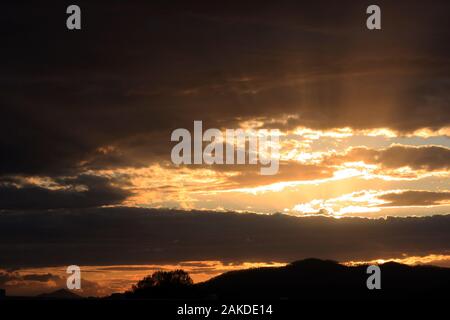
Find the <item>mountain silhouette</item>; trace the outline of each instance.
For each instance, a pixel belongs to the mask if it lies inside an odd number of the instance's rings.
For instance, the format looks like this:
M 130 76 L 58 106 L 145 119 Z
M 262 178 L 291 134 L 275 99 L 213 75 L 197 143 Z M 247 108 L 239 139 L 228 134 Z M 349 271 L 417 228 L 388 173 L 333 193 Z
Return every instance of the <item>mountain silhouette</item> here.
M 199 285 L 206 291 L 214 294 L 222 298 L 244 298 L 248 297 L 274 299 L 353 299 L 377 298 L 382 299 L 438 298 L 448 297 L 450 288 L 450 269 L 430 266 L 410 266 L 391 262 L 380 265 L 381 275 L 381 290 L 368 290 L 366 282 L 371 274 L 367 274 L 367 265 L 353 266 L 345 266 L 333 261 L 314 259 L 307 259 L 294 262 L 284 267 L 251 269 L 226 273 Z
M 82 297 L 66 289 L 61 289 L 48 293 L 44 293 L 37 296 L 37 298 L 46 299 L 82 299 Z
M 348 266 L 330 260 L 306 259 L 291 263 L 283 267 L 269 267 L 232 271 L 223 274 L 202 283 L 177 287 L 171 292 L 164 291 L 164 298 L 227 299 L 251 299 L 284 300 L 298 299 L 307 300 L 349 300 L 380 299 L 394 300 L 417 299 L 448 299 L 450 291 L 450 269 L 432 266 L 412 266 L 391 262 L 379 265 L 381 272 L 381 289 L 369 290 L 365 281 L 372 275 L 367 273 L 368 265 Z M 150 288 L 146 291 L 136 292 L 128 292 L 124 294 L 116 294 L 111 297 L 128 299 L 139 298 L 157 298 L 162 291 L 157 288 Z

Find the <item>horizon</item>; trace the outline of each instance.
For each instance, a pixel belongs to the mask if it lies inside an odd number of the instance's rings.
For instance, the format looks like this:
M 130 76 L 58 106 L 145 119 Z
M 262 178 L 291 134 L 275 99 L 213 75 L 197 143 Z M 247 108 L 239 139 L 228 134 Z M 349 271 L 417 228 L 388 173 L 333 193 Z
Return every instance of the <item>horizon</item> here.
M 31 297 L 39 297 L 48 294 L 52 294 L 62 292 L 69 292 L 81 298 L 105 298 L 119 294 L 125 294 L 132 291 L 133 285 L 147 277 L 157 272 L 171 272 L 179 270 L 185 271 L 191 276 L 194 285 L 200 285 L 212 281 L 224 274 L 234 271 L 249 271 L 267 268 L 281 268 L 300 263 L 312 261 L 319 263 L 330 263 L 337 264 L 352 268 L 364 267 L 375 264 L 380 266 L 393 264 L 404 265 L 412 267 L 437 267 L 450 269 L 450 255 L 444 256 L 430 255 L 426 257 L 409 257 L 401 259 L 378 259 L 370 261 L 356 261 L 342 262 L 331 260 L 327 260 L 310 257 L 286 263 L 268 262 L 270 263 L 229 263 L 225 264 L 219 261 L 186 261 L 171 265 L 135 265 L 131 266 L 127 265 L 105 266 L 81 266 L 83 270 L 93 273 L 103 274 L 106 269 L 110 268 L 113 270 L 139 270 L 139 272 L 131 274 L 126 271 L 119 275 L 116 274 L 109 282 L 103 281 L 104 283 L 95 281 L 95 277 L 85 277 L 83 281 L 89 287 L 81 290 L 72 290 L 67 288 L 62 276 L 67 272 L 60 268 L 40 268 L 45 272 L 53 272 L 52 275 L 55 279 L 60 276 L 59 283 L 55 282 L 52 286 L 42 286 L 42 288 L 29 292 L 15 291 L 13 287 L 12 293 L 6 289 L 3 289 L 6 297 L 10 298 Z M 17 278 L 24 277 L 29 277 L 31 271 L 33 276 L 40 276 L 34 272 L 40 269 L 23 269 L 21 275 L 17 274 Z M 203 264 L 205 267 L 204 273 L 200 273 L 191 267 L 194 265 L 198 266 Z M 220 265 L 220 268 L 215 267 L 214 271 L 207 268 L 214 264 Z M 121 281 L 121 286 L 110 286 L 115 282 Z M 42 273 L 41 276 L 49 276 L 51 273 Z M 100 287 L 95 287 L 95 283 L 100 284 Z

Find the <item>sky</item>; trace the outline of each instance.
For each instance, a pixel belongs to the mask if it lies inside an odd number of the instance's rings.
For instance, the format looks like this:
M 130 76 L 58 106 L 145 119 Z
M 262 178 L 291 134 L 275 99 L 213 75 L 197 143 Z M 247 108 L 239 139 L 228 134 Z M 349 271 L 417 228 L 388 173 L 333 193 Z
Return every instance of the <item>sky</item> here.
M 269 4 L 256 1 L 213 3 L 209 1 L 171 1 L 147 3 L 136 1 L 77 1 L 82 13 L 82 30 L 70 31 L 65 28 L 67 1 L 28 4 L 9 1 L 1 4 L 0 145 L 0 268 L 8 282 L 24 278 L 5 276 L 20 269 L 58 267 L 72 264 L 98 266 L 145 264 L 175 265 L 183 261 L 258 263 L 283 263 L 310 256 L 347 261 L 431 256 L 444 257 L 449 253 L 450 209 L 450 82 L 448 1 L 377 1 L 382 13 L 382 30 L 369 31 L 366 27 L 368 1 L 277 1 Z M 175 165 L 171 160 L 171 132 L 182 127 L 192 132 L 195 120 L 202 120 L 204 129 L 279 129 L 280 167 L 276 175 L 261 175 L 257 165 Z

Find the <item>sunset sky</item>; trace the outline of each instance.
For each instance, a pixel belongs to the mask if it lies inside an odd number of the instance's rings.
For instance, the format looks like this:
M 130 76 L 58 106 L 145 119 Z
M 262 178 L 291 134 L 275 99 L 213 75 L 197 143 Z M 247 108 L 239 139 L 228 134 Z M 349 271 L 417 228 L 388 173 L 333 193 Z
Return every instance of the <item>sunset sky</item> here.
M 101 282 L 101 286 L 88 294 L 110 293 L 138 280 L 142 273 L 132 272 L 137 265 L 146 265 L 145 273 L 159 266 L 174 266 L 183 261 L 203 263 L 198 282 L 227 269 L 227 263 L 279 264 L 310 256 L 348 261 L 417 257 L 411 262 L 450 261 L 450 198 L 450 25 L 448 1 L 376 1 L 382 11 L 382 30 L 370 31 L 365 28 L 367 1 L 277 1 L 269 5 L 259 1 L 213 3 L 209 1 L 168 1 L 163 4 L 117 1 L 99 4 L 77 1 L 82 11 L 82 30 L 68 31 L 65 25 L 67 1 L 54 4 L 2 4 L 0 19 L 1 46 L 0 207 L 0 286 L 19 294 L 37 293 L 61 277 L 61 268 L 71 264 L 84 265 L 90 268 L 124 266 L 129 281 L 115 286 Z M 171 161 L 171 132 L 179 127 L 193 131 L 194 120 L 202 120 L 204 128 L 280 129 L 280 169 L 277 175 L 262 176 L 257 165 L 174 165 Z

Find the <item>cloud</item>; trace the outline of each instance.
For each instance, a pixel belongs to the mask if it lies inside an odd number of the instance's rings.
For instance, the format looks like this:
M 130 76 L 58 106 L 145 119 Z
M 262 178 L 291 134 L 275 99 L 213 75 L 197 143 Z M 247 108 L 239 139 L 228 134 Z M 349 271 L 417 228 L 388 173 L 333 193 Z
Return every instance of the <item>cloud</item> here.
M 74 178 L 65 178 L 57 180 L 61 184 L 58 189 L 52 189 L 41 186 L 29 185 L 18 186 L 13 184 L 0 184 L 0 208 L 8 210 L 52 209 L 65 208 L 82 208 L 116 204 L 120 203 L 128 197 L 131 193 L 118 187 L 112 185 L 108 179 L 102 177 L 85 175 L 81 175 Z
M 430 206 L 444 204 L 448 204 L 450 201 L 450 191 L 441 191 L 437 192 L 429 191 L 425 191 L 405 190 L 407 191 L 402 191 L 382 194 L 379 199 L 387 201 L 387 203 L 381 205 L 384 206 Z
M 52 292 L 62 288 L 67 289 L 66 283 L 67 275 L 64 271 L 60 271 L 58 274 L 50 273 L 32 273 L 28 270 L 24 270 L 8 271 L 0 269 L 0 287 L 5 289 L 8 295 L 15 296 L 32 296 L 44 293 Z M 86 296 L 101 296 L 109 293 L 109 289 L 103 287 L 94 281 L 81 277 L 81 289 L 73 292 L 79 295 Z
M 57 276 L 48 273 L 46 274 L 29 274 L 22 276 L 22 279 L 28 281 L 49 282 L 47 281 L 54 280 L 59 280 L 61 279 Z
M 345 194 L 335 198 L 323 199 L 315 199 L 305 203 L 300 203 L 294 206 L 290 212 L 299 216 L 315 216 L 319 215 L 336 217 L 354 214 L 360 214 L 367 216 L 371 213 L 380 213 L 379 216 L 383 216 L 382 207 L 392 208 L 401 207 L 423 207 L 444 206 L 449 204 L 450 196 L 450 192 L 446 191 L 403 190 L 390 190 L 386 191 L 368 190 L 353 192 L 354 193 Z M 448 210 L 448 207 L 444 207 L 443 211 Z
M 416 180 L 432 176 L 444 178 L 448 177 L 450 165 L 450 149 L 443 146 L 426 146 L 392 145 L 384 149 L 372 149 L 365 147 L 354 147 L 344 152 L 340 153 L 330 152 L 323 157 L 321 165 L 334 167 L 337 175 L 345 175 L 348 173 L 366 177 L 370 179 L 379 178 L 386 180 Z
M 4 4 L 2 19 L 3 41 L 2 60 L 7 62 L 0 77 L 3 124 L 0 129 L 0 151 L 5 155 L 0 163 L 0 174 L 59 175 L 78 173 L 85 166 L 99 167 L 148 165 L 170 155 L 169 137 L 172 129 L 191 126 L 193 120 L 202 119 L 207 127 L 237 127 L 242 120 L 260 118 L 270 126 L 271 120 L 294 114 L 280 129 L 294 128 L 298 126 L 319 129 L 350 127 L 361 129 L 386 127 L 406 133 L 422 128 L 439 129 L 450 125 L 448 61 L 448 18 L 443 14 L 449 6 L 445 1 L 437 1 L 431 6 L 421 1 L 412 1 L 407 4 L 388 2 L 380 4 L 387 13 L 382 34 L 368 34 L 364 27 L 364 5 L 348 1 L 348 5 L 320 2 L 307 4 L 288 1 L 278 4 L 249 3 L 244 6 L 227 3 L 218 5 L 199 0 L 194 6 L 179 2 L 167 4 L 121 4 L 120 13 L 116 7 L 87 3 L 82 5 L 84 27 L 82 32 L 68 33 L 60 19 L 66 8 L 64 3 L 32 5 Z M 98 149 L 113 146 L 118 154 L 99 154 Z
M 231 191 L 252 193 L 265 190 L 280 190 L 300 184 L 311 183 L 321 184 L 334 180 L 343 180 L 353 177 L 363 177 L 367 179 L 402 180 L 415 181 L 428 176 L 447 177 L 450 166 L 450 149 L 442 146 L 422 146 L 392 145 L 384 149 L 372 149 L 364 147 L 354 147 L 342 153 L 328 152 L 318 152 L 304 162 L 293 159 L 281 161 L 279 171 L 275 176 L 261 176 L 259 165 L 197 165 L 176 167 L 164 161 L 160 165 L 114 168 L 98 166 L 96 170 L 86 170 L 87 174 L 82 174 L 71 177 L 9 176 L 0 180 L 0 209 L 42 209 L 95 207 L 107 205 L 131 205 L 174 206 L 193 209 L 197 200 L 208 195 Z M 352 206 L 347 209 L 360 213 L 375 209 Z M 114 148 L 100 149 L 98 154 L 109 154 L 115 152 Z M 310 208 L 302 207 L 301 212 L 316 212 L 316 204 Z M 208 189 L 204 188 L 204 182 L 208 180 Z M 246 208 L 245 202 L 240 208 Z
M 3 286 L 9 281 L 17 279 L 17 275 L 12 274 L 3 272 L 0 272 L 0 286 Z
M 333 169 L 329 167 L 318 165 L 303 164 L 296 161 L 281 161 L 279 164 L 279 171 L 274 175 L 261 175 L 260 170 L 260 166 L 266 166 L 264 165 L 230 165 L 214 166 L 215 171 L 222 172 L 233 172 L 235 173 L 226 177 L 228 184 L 224 185 L 228 188 L 239 188 L 254 187 L 282 182 L 295 181 L 303 181 L 324 179 L 333 177 Z
M 31 295 L 53 290 L 58 287 L 65 285 L 65 280 L 59 276 L 54 274 L 48 273 L 28 273 L 24 274 L 19 271 L 0 271 L 0 287 L 5 288 L 9 294 L 11 293 L 15 294 L 25 292 Z
M 368 164 L 378 164 L 387 169 L 394 169 L 408 166 L 414 170 L 424 170 L 428 171 L 441 170 L 449 170 L 450 166 L 450 149 L 439 146 L 421 146 L 417 147 L 413 146 L 398 145 L 394 145 L 385 149 L 379 150 L 375 150 L 363 147 L 359 147 L 353 148 L 343 155 L 332 156 L 329 164 L 362 161 Z
M 5 212 L 0 214 L 0 252 L 3 267 L 63 265 L 102 265 L 163 263 L 198 260 L 243 261 L 271 261 L 286 262 L 306 257 L 315 256 L 343 261 L 375 259 L 381 257 L 397 257 L 402 253 L 413 255 L 425 255 L 431 253 L 442 253 L 450 250 L 450 216 L 443 216 L 376 219 L 346 218 L 337 219 L 321 217 L 302 218 L 278 214 L 270 215 L 206 212 L 187 212 L 170 210 L 126 208 L 111 208 L 23 212 Z

